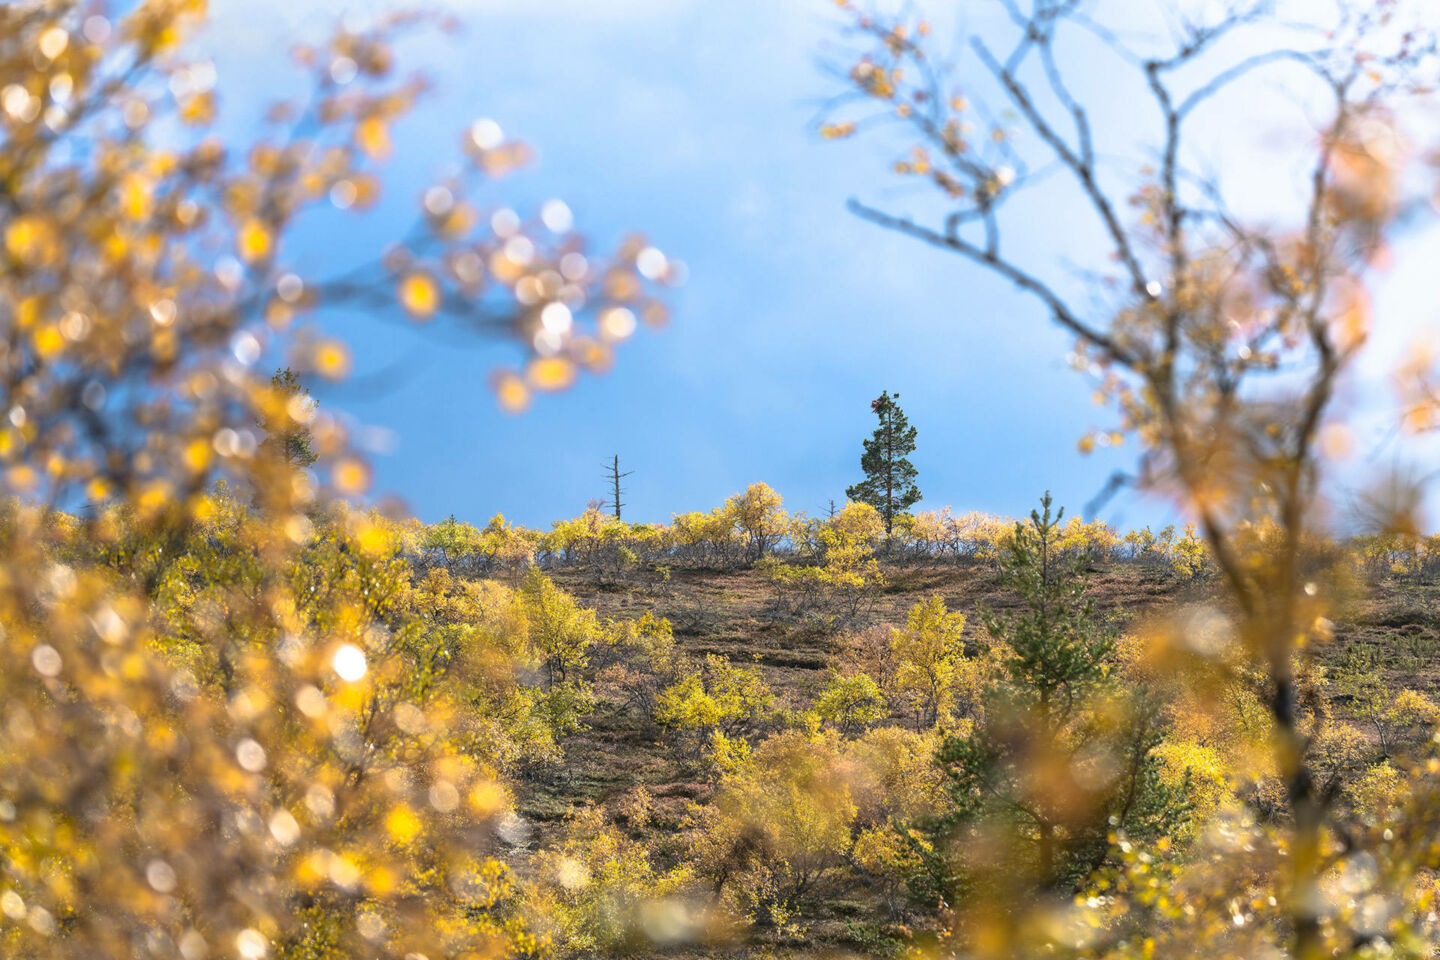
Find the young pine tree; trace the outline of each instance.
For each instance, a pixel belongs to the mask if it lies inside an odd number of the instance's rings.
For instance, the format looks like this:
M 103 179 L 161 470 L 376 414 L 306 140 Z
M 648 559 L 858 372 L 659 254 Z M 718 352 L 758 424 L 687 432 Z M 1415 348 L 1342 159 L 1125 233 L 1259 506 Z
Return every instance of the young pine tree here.
M 315 463 L 318 458 L 312 447 L 312 440 L 309 428 L 301 423 L 287 407 L 294 401 L 307 408 L 313 408 L 314 402 L 308 391 L 291 368 L 287 367 L 273 374 L 269 384 L 277 396 L 285 401 L 286 408 L 273 416 L 263 417 L 258 424 L 267 434 L 263 443 L 277 452 L 281 458 L 294 467 L 305 468 Z
M 850 500 L 871 505 L 880 513 L 884 522 L 887 540 L 891 535 L 896 514 L 902 514 L 923 497 L 915 483 L 917 470 L 906 457 L 915 450 L 916 429 L 909 425 L 906 415 L 896 402 L 899 394 L 892 396 L 886 390 L 871 405 L 880 423 L 871 438 L 865 441 L 861 464 L 866 479 L 846 489 L 846 495 Z
M 992 906 L 1004 914 L 1039 895 L 1062 892 L 1105 863 L 1112 830 L 1138 837 L 1167 832 L 1183 813 L 1179 793 L 1163 785 L 1151 752 L 1162 734 L 1158 698 L 1120 677 L 1116 634 L 1102 621 L 1087 594 L 1082 560 L 1059 557 L 1056 545 L 1063 510 L 1052 516 L 1048 492 L 1028 522 L 1017 523 L 1003 566 L 1003 580 L 1019 601 L 1015 612 L 1002 616 L 987 610 L 982 618 L 999 655 L 997 672 L 984 696 L 983 717 L 967 736 L 950 735 L 938 751 L 954 804 L 941 829 L 954 854 L 947 867 L 952 896 L 996 898 Z

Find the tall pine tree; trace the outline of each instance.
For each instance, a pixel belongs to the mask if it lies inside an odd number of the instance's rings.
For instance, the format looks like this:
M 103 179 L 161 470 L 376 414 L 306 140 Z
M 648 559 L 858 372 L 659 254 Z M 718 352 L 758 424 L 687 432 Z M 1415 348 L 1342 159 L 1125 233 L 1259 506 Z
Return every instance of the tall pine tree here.
M 869 504 L 880 513 L 884 521 L 887 539 L 891 536 L 895 516 L 903 513 L 923 497 L 915 483 L 918 472 L 907 458 L 915 449 L 916 429 L 909 425 L 907 417 L 897 403 L 898 393 L 892 396 L 886 391 L 870 405 L 880 423 L 871 438 L 865 441 L 861 464 L 866 479 L 846 489 L 846 496 L 852 501 Z

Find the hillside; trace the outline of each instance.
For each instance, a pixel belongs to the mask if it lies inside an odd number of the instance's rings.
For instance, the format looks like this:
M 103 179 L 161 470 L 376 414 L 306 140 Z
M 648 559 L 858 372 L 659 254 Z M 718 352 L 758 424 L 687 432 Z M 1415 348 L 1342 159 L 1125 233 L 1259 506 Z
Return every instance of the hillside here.
M 671 621 L 679 647 L 690 656 L 718 655 L 737 665 L 756 665 L 777 697 L 777 708 L 800 712 L 815 701 L 832 667 L 841 665 L 847 636 L 904 626 L 908 610 L 932 595 L 941 595 L 949 609 L 968 615 L 964 633 L 967 643 L 984 644 L 979 609 L 1004 611 L 1017 605 L 994 563 L 887 565 L 884 587 L 860 615 L 829 626 L 778 607 L 771 581 L 761 569 L 678 569 L 662 584 L 632 585 L 601 584 L 591 572 L 560 568 L 551 575 L 569 593 L 605 618 L 637 618 L 648 612 Z M 577 806 L 597 805 L 622 829 L 626 829 L 626 808 L 637 787 L 654 797 L 649 823 L 627 831 L 664 862 L 678 863 L 689 856 L 694 809 L 713 801 L 717 781 L 706 765 L 679 754 L 672 739 L 613 689 L 599 683 L 600 696 L 584 730 L 567 740 L 561 766 L 524 779 L 517 809 L 532 829 L 518 854 L 554 843 Z M 1387 690 L 1414 688 L 1432 697 L 1440 694 L 1440 584 L 1386 576 L 1369 585 L 1334 624 L 1334 639 L 1319 656 L 1332 669 L 1357 656 L 1376 664 Z M 823 884 L 802 900 L 796 933 L 760 928 L 752 944 L 726 949 L 744 954 L 769 946 L 805 953 L 833 950 L 889 951 L 907 926 L 886 915 L 879 889 L 852 882 Z M 1102 616 L 1120 629 L 1180 605 L 1205 603 L 1215 595 L 1211 582 L 1188 581 L 1131 563 L 1100 562 L 1090 567 L 1089 592 Z M 1326 695 L 1332 712 L 1373 744 L 1376 738 L 1373 726 L 1345 693 L 1332 690 Z M 755 740 L 780 727 L 774 721 L 746 731 Z M 906 918 L 923 926 L 928 921 L 922 911 Z

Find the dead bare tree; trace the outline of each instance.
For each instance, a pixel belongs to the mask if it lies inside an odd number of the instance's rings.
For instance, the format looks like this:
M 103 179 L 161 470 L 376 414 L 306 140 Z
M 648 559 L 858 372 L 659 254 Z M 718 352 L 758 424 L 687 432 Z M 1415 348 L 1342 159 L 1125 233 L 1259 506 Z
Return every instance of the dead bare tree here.
M 601 509 L 608 507 L 613 511 L 614 518 L 620 521 L 622 508 L 626 504 L 622 503 L 622 490 L 620 480 L 633 474 L 634 471 L 619 472 L 618 454 L 613 457 L 612 462 L 606 465 L 606 477 L 612 489 L 611 500 L 601 502 Z
M 1302 552 L 1321 503 L 1321 441 L 1326 432 L 1345 430 L 1331 409 L 1339 382 L 1365 340 L 1371 265 L 1403 215 L 1404 143 L 1395 113 L 1404 97 L 1424 90 L 1415 78 L 1434 60 L 1434 36 L 1401 27 L 1398 2 L 1321 4 L 1329 20 L 1299 24 L 1282 19 L 1270 0 L 1235 2 L 1207 21 L 1173 15 L 1171 41 L 1143 50 L 1091 16 L 1084 0 L 998 0 L 1015 29 L 1002 48 L 993 37 L 971 36 L 964 63 L 942 64 L 923 21 L 880 19 L 849 8 L 864 52 L 848 64 L 849 91 L 828 112 L 820 134 L 841 139 L 869 126 L 901 124 L 910 140 L 896 171 L 937 186 L 941 208 L 927 221 L 852 199 L 849 206 L 861 218 L 961 257 L 1015 284 L 1076 339 L 1075 364 L 1094 374 L 1120 414 L 1114 438 L 1135 437 L 1142 448 L 1133 484 L 1172 495 L 1198 521 L 1227 589 L 1234 634 L 1262 678 L 1289 815 L 1282 917 L 1292 955 L 1308 960 L 1357 943 L 1362 934 L 1322 932 L 1319 878 L 1338 861 L 1326 842 L 1344 833 L 1332 790 L 1319 789 L 1311 755 L 1317 723 L 1305 715 L 1300 688 L 1315 644 L 1324 640 L 1325 597 L 1302 567 Z M 1278 75 L 1327 101 L 1327 118 L 1314 141 L 1302 210 L 1288 229 L 1257 227 L 1230 206 L 1223 178 L 1195 168 L 1191 148 L 1201 111 Z M 1110 274 L 1101 278 L 1099 299 L 1075 296 L 1041 263 L 1011 252 L 1004 240 L 1017 229 L 1014 200 L 1060 176 L 1106 238 Z M 1147 96 L 1153 136 L 1128 173 L 1115 173 L 1113 153 L 1096 142 L 1093 109 L 1075 93 L 1058 52 L 1064 41 L 1095 38 Z M 1005 111 L 1016 118 L 1017 132 L 995 119 Z

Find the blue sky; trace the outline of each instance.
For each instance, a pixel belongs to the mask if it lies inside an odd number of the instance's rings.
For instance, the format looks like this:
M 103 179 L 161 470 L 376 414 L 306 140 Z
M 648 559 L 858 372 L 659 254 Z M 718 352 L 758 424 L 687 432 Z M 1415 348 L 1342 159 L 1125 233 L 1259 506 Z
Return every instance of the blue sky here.
M 491 367 L 514 356 L 495 344 L 459 349 L 365 318 L 343 318 L 359 376 L 403 359 L 404 376 L 377 393 L 339 391 L 321 398 L 395 437 L 391 452 L 376 457 L 377 488 L 399 495 L 420 518 L 482 521 L 497 512 L 532 526 L 575 514 L 604 493 L 601 465 L 617 452 L 628 470 L 628 519 L 665 520 L 676 511 L 709 508 L 756 479 L 778 488 L 791 508 L 817 512 L 858 478 L 859 443 L 872 427 L 868 404 L 883 388 L 897 392 L 920 436 L 915 456 L 926 509 L 944 505 L 1014 514 L 1028 509 L 1045 488 L 1077 510 L 1134 451 L 1079 455 L 1076 438 L 1110 417 L 1090 402 L 1091 385 L 1063 362 L 1069 345 L 1037 305 L 971 265 L 867 225 L 844 210 L 849 195 L 919 207 L 886 172 L 897 146 L 884 138 L 837 145 L 820 141 L 809 128 L 818 106 L 838 85 L 820 66 L 835 35 L 833 5 L 823 0 L 741 0 L 720 4 L 673 0 L 479 0 L 454 6 L 466 27 L 458 37 L 428 37 L 401 47 L 406 64 L 425 68 L 437 88 L 398 132 L 389 175 L 390 203 L 341 231 L 312 231 L 294 253 L 298 265 L 319 272 L 374 250 L 404 227 L 418 191 L 458 156 L 459 136 L 473 117 L 488 116 L 539 148 L 539 163 L 479 199 L 529 209 L 551 195 L 563 198 L 602 248 L 634 229 L 689 266 L 689 282 L 671 298 L 674 322 L 662 332 L 644 331 L 621 350 L 614 370 L 512 417 L 499 413 L 484 381 Z M 215 57 L 228 122 L 243 124 L 295 80 L 283 53 L 299 37 L 319 39 L 337 14 L 367 16 L 373 5 L 221 0 L 203 44 Z M 1093 235 L 1074 210 L 1039 202 L 1022 212 L 1021 246 L 1054 258 L 1088 248 Z M 1159 519 L 1162 505 L 1123 495 L 1103 515 L 1126 524 Z M 1110 78 L 1092 74 L 1081 81 L 1097 90 Z M 1100 117 L 1119 131 L 1133 117 Z

